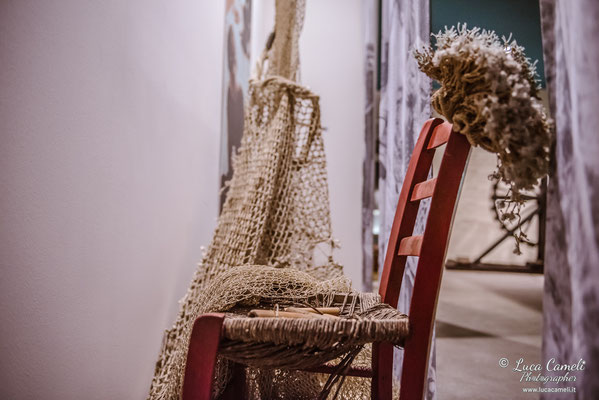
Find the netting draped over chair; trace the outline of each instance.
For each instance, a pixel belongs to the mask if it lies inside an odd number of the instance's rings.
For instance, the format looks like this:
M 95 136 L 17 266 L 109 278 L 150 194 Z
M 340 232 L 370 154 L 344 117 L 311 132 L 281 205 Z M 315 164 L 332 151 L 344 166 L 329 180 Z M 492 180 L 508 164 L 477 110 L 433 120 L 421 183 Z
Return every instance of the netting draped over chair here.
M 212 240 L 198 267 L 188 292 L 181 302 L 181 309 L 174 326 L 166 333 L 149 395 L 151 399 L 180 398 L 190 334 L 194 320 L 202 313 L 229 310 L 235 307 L 251 306 L 265 302 L 332 302 L 334 293 L 350 293 L 350 283 L 342 274 L 341 267 L 330 258 L 324 265 L 313 265 L 314 247 L 321 243 L 332 243 L 326 167 L 321 131 L 319 97 L 296 82 L 299 62 L 298 41 L 303 22 L 305 0 L 287 0 L 277 3 L 274 41 L 258 71 L 258 77 L 251 80 L 245 106 L 244 134 L 240 148 L 233 161 L 234 173 L 228 185 L 227 196 Z M 306 373 L 257 369 L 252 372 L 255 387 L 269 385 L 272 396 L 278 382 L 285 380 L 285 391 L 296 390 L 296 396 L 305 389 L 298 388 L 314 386 L 310 391 L 321 387 L 314 376 L 308 377 Z M 227 384 L 229 362 L 221 357 L 217 363 L 216 394 Z

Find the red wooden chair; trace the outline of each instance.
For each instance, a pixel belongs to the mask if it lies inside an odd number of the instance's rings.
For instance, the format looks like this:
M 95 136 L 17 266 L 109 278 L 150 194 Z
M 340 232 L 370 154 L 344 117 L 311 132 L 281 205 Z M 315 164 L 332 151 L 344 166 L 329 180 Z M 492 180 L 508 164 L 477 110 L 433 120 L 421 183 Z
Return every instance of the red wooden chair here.
M 463 135 L 453 132 L 451 124 L 439 119 L 431 119 L 424 124 L 412 155 L 399 199 L 387 249 L 379 291 L 383 302 L 396 307 L 406 262 L 408 256 L 419 256 L 409 314 L 410 334 L 405 338 L 403 364 L 400 389 L 400 400 L 419 400 L 423 398 L 428 367 L 428 358 L 438 296 L 454 209 L 470 148 L 468 141 Z M 222 334 L 223 314 L 204 314 L 195 321 L 191 336 L 183 387 L 183 400 L 207 400 L 211 399 L 214 367 Z M 392 399 L 393 345 L 385 343 L 373 343 L 372 369 L 350 368 L 344 375 L 372 378 L 372 399 Z M 418 211 L 420 200 L 432 197 L 424 234 L 420 236 L 412 235 Z M 447 143 L 437 177 L 426 181 L 436 148 Z M 309 371 L 331 373 L 335 368 L 324 365 Z M 230 386 L 237 384 L 244 378 L 240 372 Z M 230 398 L 240 398 L 244 395 L 238 391 L 232 393 Z

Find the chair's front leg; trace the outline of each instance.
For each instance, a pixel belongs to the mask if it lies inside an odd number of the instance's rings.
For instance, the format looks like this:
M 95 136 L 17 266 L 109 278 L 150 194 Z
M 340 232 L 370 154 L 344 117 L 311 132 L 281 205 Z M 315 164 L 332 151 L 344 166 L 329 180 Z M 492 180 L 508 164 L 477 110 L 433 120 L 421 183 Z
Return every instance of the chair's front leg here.
M 202 315 L 196 319 L 191 333 L 183 385 L 183 391 L 182 396 L 183 400 L 210 400 L 212 395 L 212 387 L 215 364 L 222 333 L 222 326 L 224 318 L 224 314 L 218 314 L 215 313 Z
M 373 376 L 371 386 L 371 398 L 374 400 L 391 400 L 393 395 L 393 345 L 386 343 L 373 343 L 372 356 L 372 366 Z

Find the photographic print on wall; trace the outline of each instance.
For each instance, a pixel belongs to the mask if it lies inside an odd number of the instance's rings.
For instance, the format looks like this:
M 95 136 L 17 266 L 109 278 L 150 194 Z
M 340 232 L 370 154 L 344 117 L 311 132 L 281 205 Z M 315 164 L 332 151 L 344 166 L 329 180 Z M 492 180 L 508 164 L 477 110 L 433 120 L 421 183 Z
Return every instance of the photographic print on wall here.
M 239 149 L 243 133 L 244 113 L 244 99 L 248 91 L 248 83 L 251 69 L 250 60 L 251 8 L 251 0 L 227 0 L 225 10 L 224 61 L 221 132 L 220 163 L 219 167 L 220 187 L 223 188 L 225 183 L 232 178 L 232 156 Z M 222 190 L 220 196 L 220 202 L 219 209 L 221 209 L 226 195 L 226 190 Z

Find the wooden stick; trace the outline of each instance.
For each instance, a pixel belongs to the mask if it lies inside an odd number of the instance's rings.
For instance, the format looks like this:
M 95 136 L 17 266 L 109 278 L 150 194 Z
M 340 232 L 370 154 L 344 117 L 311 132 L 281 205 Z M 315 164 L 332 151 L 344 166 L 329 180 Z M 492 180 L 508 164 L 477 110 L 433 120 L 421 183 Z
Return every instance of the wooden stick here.
M 266 310 L 254 309 L 247 314 L 251 317 L 274 318 L 314 318 L 312 314 L 304 313 L 299 313 L 283 311 Z
M 273 310 L 267 310 L 253 309 L 248 314 L 249 317 L 274 318 L 335 318 L 339 318 L 334 316 L 325 314 L 323 315 L 315 313 L 303 312 L 277 311 Z
M 292 312 L 305 312 L 317 314 L 319 312 L 322 314 L 328 315 L 337 316 L 340 314 L 340 308 L 338 307 L 322 307 L 314 309 L 315 308 L 305 307 L 288 307 L 284 310 Z

